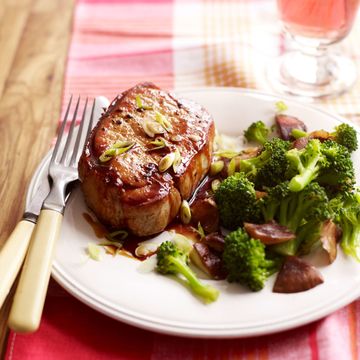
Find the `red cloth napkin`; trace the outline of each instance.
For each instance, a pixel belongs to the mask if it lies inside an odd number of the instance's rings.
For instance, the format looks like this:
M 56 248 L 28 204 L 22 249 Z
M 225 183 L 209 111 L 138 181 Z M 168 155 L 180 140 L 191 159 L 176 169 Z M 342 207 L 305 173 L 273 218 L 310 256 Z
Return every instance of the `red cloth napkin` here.
M 279 41 L 279 29 L 274 30 L 274 17 L 271 13 L 272 2 L 267 0 L 238 0 L 234 1 L 198 0 L 103 0 L 80 0 L 76 8 L 73 36 L 69 53 L 64 95 L 64 105 L 71 93 L 95 96 L 104 95 L 111 99 L 123 90 L 141 81 L 152 81 L 161 87 L 169 89 L 180 86 L 203 86 L 207 85 L 261 87 L 261 77 L 254 69 L 259 57 L 250 58 L 251 54 L 256 53 L 273 55 L 275 43 L 277 52 L 283 48 L 283 41 Z M 21 335 L 10 333 L 5 360 L 44 359 L 256 359 L 327 359 L 359 359 L 360 301 L 355 302 L 320 321 L 286 332 L 254 338 L 221 340 L 189 339 L 158 334 L 136 328 L 111 319 L 91 309 L 69 295 L 56 284 L 51 282 L 39 331 L 30 335 Z M 239 15 L 244 21 L 232 24 L 234 12 L 228 10 L 235 6 L 239 8 Z M 352 98 L 348 96 L 345 100 L 347 114 L 356 113 L 356 108 L 351 108 Z M 229 21 L 221 17 L 222 10 L 231 17 Z M 226 29 L 215 24 L 219 16 Z M 262 42 L 261 51 L 257 48 L 260 38 Z M 235 40 L 240 48 L 234 52 Z M 333 106 L 342 105 L 334 102 Z
M 271 335 L 253 338 L 220 340 L 196 339 L 183 338 L 159 334 L 139 329 L 111 319 L 93 310 L 69 295 L 53 281 L 49 289 L 40 329 L 32 335 L 22 335 L 11 333 L 9 339 L 6 360 L 63 359 L 128 359 L 154 359 L 174 359 L 178 360 L 191 359 L 255 359 L 263 360 L 270 359 L 282 360 L 331 359 L 358 359 L 358 340 L 357 336 L 359 324 L 357 316 L 360 312 L 360 303 L 356 302 L 318 322 L 289 331 Z

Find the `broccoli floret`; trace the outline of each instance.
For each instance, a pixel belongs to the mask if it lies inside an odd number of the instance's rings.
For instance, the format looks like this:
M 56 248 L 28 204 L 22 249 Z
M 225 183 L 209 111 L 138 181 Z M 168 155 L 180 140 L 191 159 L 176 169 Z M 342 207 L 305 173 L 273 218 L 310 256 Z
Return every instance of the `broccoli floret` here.
M 248 129 L 244 131 L 244 135 L 247 140 L 256 142 L 262 145 L 266 142 L 270 131 L 268 127 L 261 121 L 259 121 L 252 123 L 248 128 Z
M 317 179 L 320 184 L 330 186 L 337 190 L 346 191 L 351 190 L 355 182 L 355 176 L 353 164 L 350 154 L 346 147 L 343 146 L 332 140 L 326 140 L 322 145 L 322 152 L 326 159 L 325 165 L 321 170 Z
M 288 175 L 293 176 L 290 181 L 289 186 L 290 190 L 295 192 L 301 190 L 312 181 L 316 179 L 322 186 L 329 186 L 338 191 L 340 190 L 344 191 L 352 188 L 355 181 L 354 169 L 350 154 L 347 148 L 332 140 L 328 140 L 322 143 L 316 139 L 311 139 L 304 149 L 292 149 L 287 152 L 286 156 L 289 162 Z
M 345 254 L 352 256 L 360 262 L 360 204 L 354 204 L 353 206 L 349 206 L 343 209 L 340 214 L 339 218 L 342 231 L 341 246 Z
M 357 134 L 354 128 L 351 126 L 345 123 L 343 123 L 335 128 L 335 131 L 331 134 L 334 138 L 336 142 L 346 147 L 350 153 L 356 150 L 357 150 L 358 146 Z
M 328 218 L 330 215 L 328 208 L 328 198 L 326 192 L 318 183 L 314 182 L 309 184 L 301 192 L 294 192 L 290 191 L 290 185 L 288 182 L 284 182 L 270 189 L 265 197 L 260 200 L 261 208 L 265 222 L 275 220 L 280 224 L 286 226 L 291 230 L 295 232 L 303 220 L 318 218 Z
M 165 274 L 181 275 L 185 277 L 188 285 L 193 292 L 197 295 L 201 297 L 206 303 L 212 302 L 217 300 L 219 293 L 219 291 L 211 286 L 202 284 L 187 264 L 188 262 L 188 256 L 182 252 L 170 241 L 162 242 L 157 251 L 157 271 L 162 274 L 167 275 Z
M 316 219 L 315 220 L 311 220 L 305 223 L 298 228 L 297 233 L 297 241 L 300 245 L 299 244 L 298 254 L 302 255 L 306 255 L 310 253 L 315 246 L 319 243 L 322 228 L 324 221 L 320 221 Z
M 360 262 L 360 194 L 358 190 L 357 191 L 344 193 L 339 195 L 330 202 L 333 208 L 335 214 L 334 221 L 342 228 L 342 236 L 340 244 L 345 254 L 352 256 Z
M 288 163 L 286 154 L 290 147 L 290 142 L 278 138 L 274 138 L 264 144 L 264 148 L 259 156 L 243 160 L 240 161 L 240 171 L 245 173 L 248 178 L 253 181 L 257 189 L 262 189 L 265 187 L 270 187 L 282 182 L 286 179 L 287 167 Z
M 263 288 L 268 277 L 278 269 L 279 261 L 266 259 L 265 246 L 260 240 L 250 238 L 246 231 L 240 227 L 239 229 L 230 233 L 225 239 L 225 246 L 223 254 L 223 259 L 224 265 L 228 272 L 228 282 L 237 282 L 248 287 L 253 291 L 258 291 Z
M 235 174 L 227 178 L 223 181 L 215 192 L 215 199 L 219 212 L 221 224 L 228 229 L 234 229 L 242 225 L 244 221 L 255 223 L 259 222 L 261 218 L 260 213 L 260 209 L 256 197 L 256 195 L 253 183 L 249 181 L 243 173 L 235 173 Z
M 265 222 L 275 220 L 280 224 L 287 227 L 295 233 L 298 234 L 300 226 L 309 221 L 315 221 L 320 222 L 331 217 L 329 209 L 329 204 L 327 195 L 325 191 L 318 183 L 314 182 L 309 184 L 301 192 L 294 192 L 290 191 L 289 182 L 284 182 L 269 190 L 267 195 L 260 200 L 260 205 L 264 218 Z M 283 255 L 295 255 L 302 240 L 302 236 L 297 236 L 296 239 L 272 246 L 274 251 Z
M 288 151 L 286 157 L 289 163 L 288 174 L 295 174 L 291 179 L 289 185 L 289 190 L 295 192 L 300 191 L 306 187 L 309 183 L 317 177 L 321 169 L 325 166 L 326 162 L 326 158 L 322 153 L 322 145 L 320 141 L 315 139 L 309 141 L 306 147 L 300 150 L 295 148 Z

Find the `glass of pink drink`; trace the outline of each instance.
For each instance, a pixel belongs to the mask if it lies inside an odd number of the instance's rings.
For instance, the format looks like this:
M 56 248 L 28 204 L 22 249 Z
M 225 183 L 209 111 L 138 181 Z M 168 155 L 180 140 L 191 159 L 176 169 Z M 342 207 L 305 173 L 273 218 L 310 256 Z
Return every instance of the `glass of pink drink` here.
M 353 85 L 356 79 L 356 68 L 353 62 L 346 57 L 328 52 L 329 45 L 339 42 L 348 34 L 352 27 L 357 11 L 360 0 L 277 0 L 280 16 L 285 30 L 291 37 L 297 46 L 297 50 L 286 53 L 269 65 L 267 71 L 268 77 L 274 87 L 282 92 L 309 98 L 331 97 L 343 93 Z

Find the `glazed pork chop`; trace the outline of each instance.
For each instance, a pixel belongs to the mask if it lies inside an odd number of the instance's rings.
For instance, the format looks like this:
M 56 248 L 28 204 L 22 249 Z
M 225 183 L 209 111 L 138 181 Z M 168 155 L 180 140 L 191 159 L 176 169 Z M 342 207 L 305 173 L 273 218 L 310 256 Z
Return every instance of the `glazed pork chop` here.
M 113 229 L 127 229 L 139 236 L 151 235 L 162 231 L 177 215 L 182 199 L 188 199 L 192 194 L 209 169 L 215 130 L 213 119 L 203 107 L 189 100 L 179 99 L 170 93 L 163 91 L 151 83 L 142 83 L 128 90 L 116 98 L 102 116 L 90 135 L 79 162 L 79 176 L 86 202 L 101 222 Z

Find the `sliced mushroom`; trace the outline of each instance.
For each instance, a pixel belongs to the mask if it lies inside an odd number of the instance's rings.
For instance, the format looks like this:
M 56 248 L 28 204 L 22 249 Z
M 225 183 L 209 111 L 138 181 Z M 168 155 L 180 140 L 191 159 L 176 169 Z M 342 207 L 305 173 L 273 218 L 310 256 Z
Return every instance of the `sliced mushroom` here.
M 249 159 L 258 156 L 261 152 L 261 147 L 253 147 L 245 149 L 237 156 L 237 157 L 243 160 Z
M 336 259 L 337 253 L 337 227 L 335 223 L 331 220 L 326 220 L 322 226 L 320 235 L 320 239 L 322 246 L 322 247 L 326 252 L 328 254 L 329 264 L 330 264 Z
M 306 147 L 310 139 L 309 137 L 303 137 L 296 139 L 293 143 L 293 148 L 300 150 Z
M 274 221 L 263 224 L 244 223 L 244 227 L 250 236 L 255 239 L 259 239 L 260 241 L 266 245 L 276 244 L 288 241 L 289 240 L 295 239 L 296 236 L 295 233 L 290 230 L 286 227 L 281 225 Z
M 219 215 L 217 206 L 214 199 L 210 197 L 202 199 L 197 199 L 191 206 L 191 223 L 197 228 L 199 222 L 206 233 L 212 233 L 218 231 L 219 227 Z
M 285 261 L 281 269 L 278 274 L 273 288 L 273 292 L 282 293 L 293 293 L 305 291 L 310 289 L 320 284 L 324 281 L 322 276 L 320 272 L 313 266 L 309 264 L 303 260 L 295 256 L 288 256 Z
M 225 243 L 224 236 L 217 232 L 216 232 L 208 235 L 202 240 L 209 248 L 219 253 L 222 253 L 224 250 Z
M 193 263 L 199 268 L 211 277 L 215 279 L 225 279 L 225 274 L 223 269 L 222 262 L 220 256 L 212 252 L 206 244 L 202 242 L 194 243 L 193 249 L 190 254 L 190 257 Z
M 338 243 L 340 242 L 342 237 L 342 232 L 343 234 L 341 227 L 337 225 L 336 226 L 336 242 Z
M 260 199 L 266 196 L 267 194 L 267 192 L 263 191 L 259 191 L 257 190 L 255 191 L 256 199 Z
M 289 140 L 293 139 L 291 133 L 293 129 L 298 129 L 303 131 L 307 131 L 306 126 L 302 121 L 295 117 L 283 114 L 279 114 L 275 116 L 275 120 L 277 125 L 280 136 L 283 140 Z
M 334 138 L 330 133 L 324 130 L 318 130 L 314 131 L 309 134 L 310 138 L 315 139 L 317 139 L 323 142 L 327 140 L 333 140 Z

